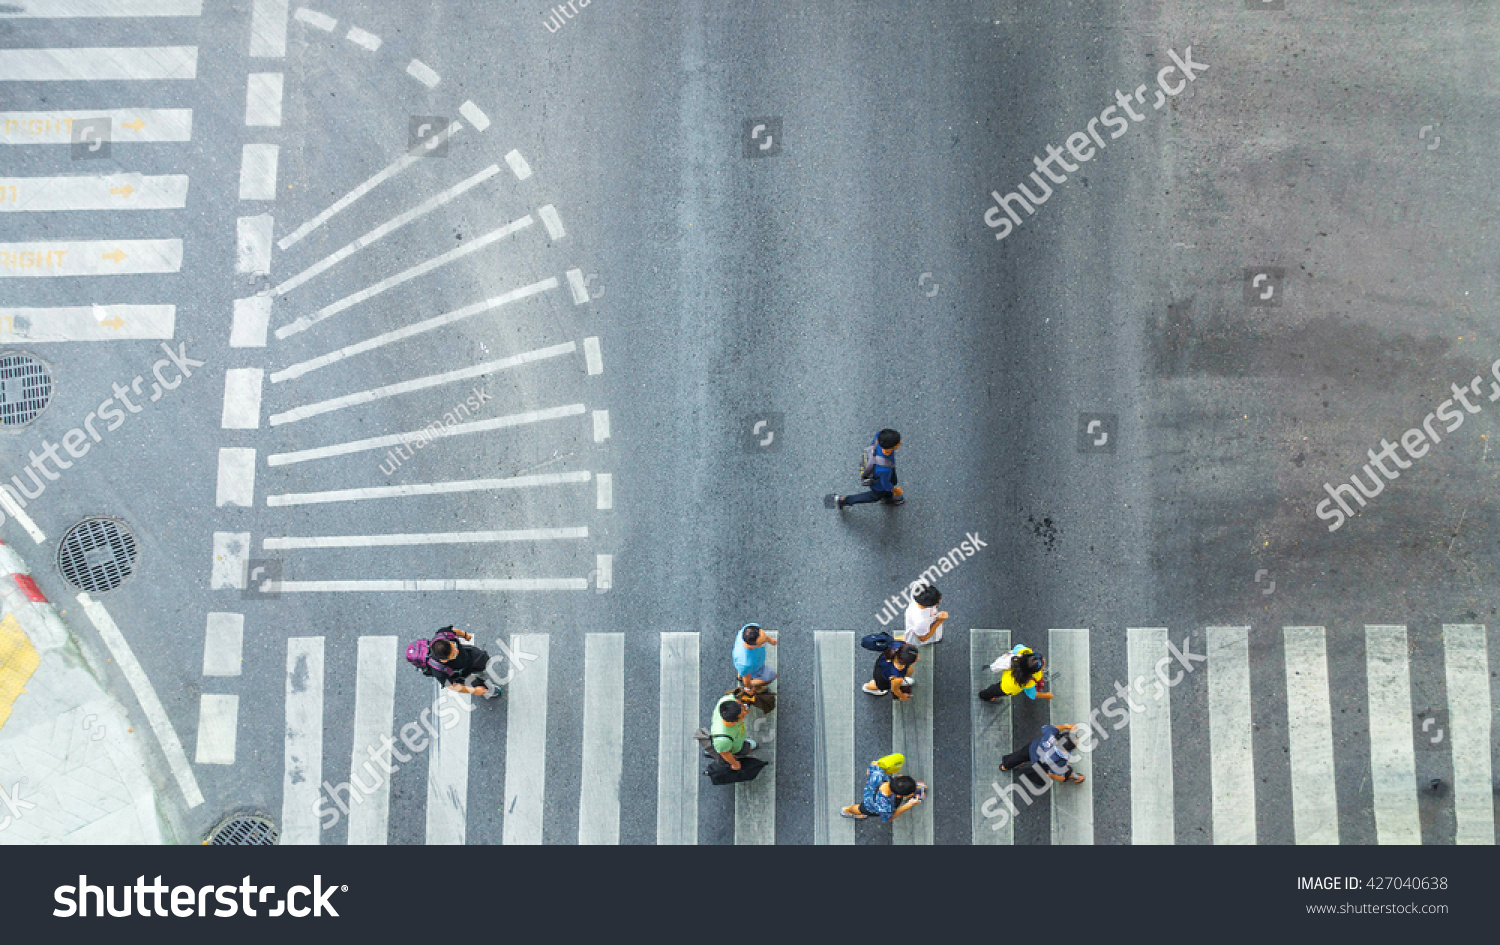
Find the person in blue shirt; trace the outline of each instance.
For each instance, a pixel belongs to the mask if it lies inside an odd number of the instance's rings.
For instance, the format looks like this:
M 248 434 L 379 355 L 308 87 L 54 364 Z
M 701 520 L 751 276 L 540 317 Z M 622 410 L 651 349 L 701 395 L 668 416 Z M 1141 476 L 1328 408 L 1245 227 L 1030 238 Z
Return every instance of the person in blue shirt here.
M 883 769 L 877 761 L 869 765 L 862 802 L 840 809 L 841 816 L 852 819 L 865 819 L 871 816 L 879 816 L 885 823 L 892 820 L 921 803 L 925 798 L 926 786 L 905 775 L 892 776 Z
M 849 496 L 835 495 L 835 508 L 842 510 L 852 505 L 879 501 L 893 505 L 903 504 L 905 500 L 896 475 L 894 455 L 902 441 L 900 432 L 888 428 L 879 431 L 866 451 L 862 467 L 862 482 L 868 485 L 869 491 Z
M 767 645 L 774 646 L 778 643 L 759 624 L 749 623 L 744 626 L 736 638 L 732 656 L 741 687 L 752 693 L 763 691 L 776 677 L 776 672 L 766 665 Z
M 1055 725 L 1042 726 L 1042 735 L 1004 758 L 1000 766 L 1000 771 L 1012 771 L 1027 765 L 1033 766 L 1033 771 L 1046 774 L 1051 780 L 1059 782 L 1080 783 L 1085 780 L 1085 776 L 1071 769 L 1072 753 L 1077 746 L 1077 724 Z

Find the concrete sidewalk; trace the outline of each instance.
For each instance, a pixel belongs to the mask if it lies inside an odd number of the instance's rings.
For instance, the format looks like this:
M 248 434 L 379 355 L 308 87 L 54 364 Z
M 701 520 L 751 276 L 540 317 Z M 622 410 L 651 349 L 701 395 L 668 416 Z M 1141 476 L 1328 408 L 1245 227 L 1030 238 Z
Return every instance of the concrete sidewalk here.
M 111 695 L 78 639 L 69 633 L 56 609 L 48 602 L 30 578 L 25 565 L 12 548 L 0 542 L 0 845 L 47 844 L 158 844 L 176 842 L 158 798 L 166 799 L 167 787 L 160 787 L 149 763 L 150 726 L 132 723 L 124 705 Z

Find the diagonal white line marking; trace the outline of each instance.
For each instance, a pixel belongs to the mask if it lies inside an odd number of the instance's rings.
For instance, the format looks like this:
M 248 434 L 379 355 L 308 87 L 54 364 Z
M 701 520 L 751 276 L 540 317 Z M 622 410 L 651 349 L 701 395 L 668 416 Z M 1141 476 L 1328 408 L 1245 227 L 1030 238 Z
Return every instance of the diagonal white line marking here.
M 488 420 L 445 426 L 439 425 L 429 433 L 426 429 L 406 433 L 371 438 L 323 447 L 272 455 L 268 457 L 268 465 L 274 466 L 291 464 L 404 444 L 420 436 L 436 439 L 460 435 L 464 435 L 580 415 L 586 411 L 583 404 L 573 404 L 536 411 L 529 411 Z
M 495 230 L 462 247 L 448 252 L 406 270 L 327 306 L 310 315 L 304 316 L 276 330 L 276 338 L 282 339 L 305 330 L 319 322 L 404 283 L 478 251 L 503 238 L 532 225 L 534 220 L 528 215 Z

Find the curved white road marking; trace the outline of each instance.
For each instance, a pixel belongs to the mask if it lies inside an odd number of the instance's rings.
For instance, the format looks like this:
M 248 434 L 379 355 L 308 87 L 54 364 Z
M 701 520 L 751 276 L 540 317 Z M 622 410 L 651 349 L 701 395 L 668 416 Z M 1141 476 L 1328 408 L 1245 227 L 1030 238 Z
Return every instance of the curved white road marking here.
M 463 246 L 428 260 L 320 309 L 316 312 L 302 317 L 276 330 L 276 338 L 282 339 L 305 330 L 323 320 L 379 295 L 395 287 L 478 251 L 533 224 L 533 218 L 528 215 L 494 230 Z
M 375 336 L 365 341 L 344 347 L 325 355 L 294 364 L 269 376 L 274 383 L 296 378 L 317 369 L 367 351 L 483 313 L 513 301 L 517 301 L 557 287 L 558 283 L 555 278 L 549 278 L 460 309 Z
M 409 484 L 385 487 L 370 487 L 311 493 L 298 493 L 271 495 L 267 497 L 267 506 L 273 507 L 393 498 L 420 495 L 432 495 L 585 483 L 592 477 L 588 470 L 567 473 L 539 474 L 501 479 L 492 479 Z
M 298 421 L 329 412 L 374 401 L 486 375 L 490 373 L 562 356 L 577 351 L 573 341 L 440 374 L 427 376 L 374 389 L 366 390 L 300 407 L 270 416 L 272 426 Z
M 580 415 L 586 411 L 583 403 L 525 412 L 482 421 L 475 421 L 414 431 L 402 434 L 387 435 L 322 447 L 270 455 L 267 463 L 272 466 L 286 465 L 406 444 L 420 437 L 435 439 L 486 432 L 493 430 Z

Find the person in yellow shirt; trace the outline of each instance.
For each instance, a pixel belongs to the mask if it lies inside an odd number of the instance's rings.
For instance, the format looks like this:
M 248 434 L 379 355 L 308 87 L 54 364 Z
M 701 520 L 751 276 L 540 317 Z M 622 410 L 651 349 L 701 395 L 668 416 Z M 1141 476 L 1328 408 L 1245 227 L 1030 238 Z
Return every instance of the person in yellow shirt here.
M 1001 681 L 980 691 L 979 698 L 988 702 L 996 702 L 1003 696 L 1015 696 L 1024 692 L 1029 700 L 1052 700 L 1053 693 L 1040 691 L 1044 683 L 1045 659 L 1029 647 L 1020 644 L 990 665 L 992 671 L 1000 673 Z

